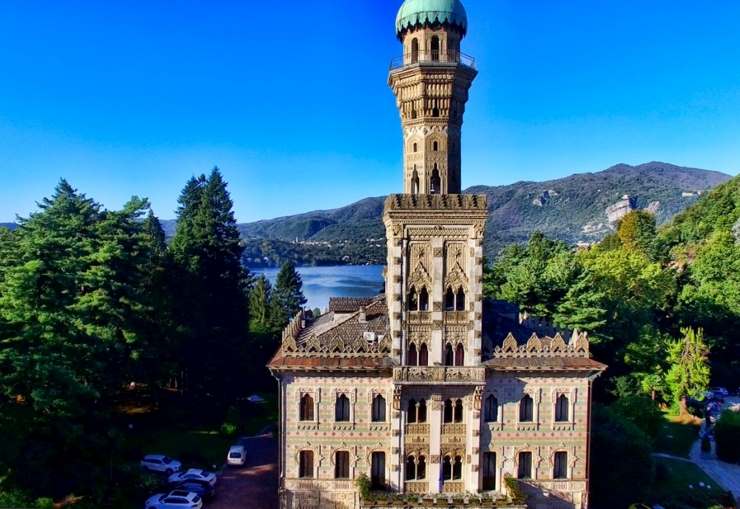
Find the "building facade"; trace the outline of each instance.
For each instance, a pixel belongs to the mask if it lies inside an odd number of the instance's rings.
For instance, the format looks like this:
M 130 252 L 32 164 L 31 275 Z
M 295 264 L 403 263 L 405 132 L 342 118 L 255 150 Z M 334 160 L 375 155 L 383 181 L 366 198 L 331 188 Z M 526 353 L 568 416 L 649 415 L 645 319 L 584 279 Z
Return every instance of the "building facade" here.
M 483 243 L 487 206 L 485 195 L 461 194 L 461 130 L 468 91 L 477 73 L 473 59 L 460 51 L 467 29 L 467 17 L 460 0 L 406 0 L 397 14 L 396 30 L 404 55 L 392 63 L 389 78 L 401 116 L 404 154 L 403 193 L 388 196 L 383 216 L 388 241 L 384 294 L 372 297 L 332 299 L 328 311 L 319 318 L 298 314 L 283 333 L 282 344 L 269 366 L 280 385 L 280 499 L 282 509 L 363 507 L 354 481 L 365 473 L 375 488 L 416 497 L 465 496 L 506 497 L 505 475 L 520 479 L 533 506 L 587 508 L 591 383 L 606 366 L 590 359 L 587 334 L 577 332 L 539 334 L 518 317 L 483 299 Z

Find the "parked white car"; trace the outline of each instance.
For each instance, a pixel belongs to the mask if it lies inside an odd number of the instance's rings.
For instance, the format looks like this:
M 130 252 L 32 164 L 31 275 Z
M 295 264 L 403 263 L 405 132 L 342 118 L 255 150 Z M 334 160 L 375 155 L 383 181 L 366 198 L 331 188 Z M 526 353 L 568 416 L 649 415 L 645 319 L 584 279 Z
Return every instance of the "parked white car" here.
M 204 505 L 201 497 L 195 493 L 179 490 L 175 490 L 165 494 L 157 494 L 149 498 L 145 504 L 145 509 L 201 509 Z
M 176 472 L 179 472 L 182 467 L 181 462 L 173 459 L 165 455 L 159 454 L 151 454 L 145 456 L 140 463 L 141 467 L 151 471 L 164 473 L 170 475 Z
M 235 466 L 241 466 L 245 465 L 246 461 L 246 451 L 244 445 L 234 445 L 231 446 L 227 455 L 227 464 Z
M 214 487 L 217 481 L 216 473 L 210 472 L 200 469 L 192 468 L 186 471 L 175 473 L 169 476 L 168 481 L 170 483 L 179 483 L 189 481 L 193 481 L 206 482 Z

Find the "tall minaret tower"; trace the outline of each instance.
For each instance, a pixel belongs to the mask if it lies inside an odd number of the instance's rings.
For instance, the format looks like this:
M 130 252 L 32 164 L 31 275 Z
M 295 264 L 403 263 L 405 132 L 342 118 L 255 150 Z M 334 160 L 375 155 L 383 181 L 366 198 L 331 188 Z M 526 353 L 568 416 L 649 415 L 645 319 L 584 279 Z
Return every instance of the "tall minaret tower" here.
M 467 31 L 467 15 L 459 0 L 405 0 L 396 19 L 396 33 L 403 44 L 404 55 L 392 63 L 389 78 L 401 115 L 404 143 L 404 192 L 387 197 L 384 213 L 387 241 L 386 297 L 392 345 L 394 397 L 391 447 L 399 453 L 391 455 L 391 486 L 406 492 L 477 492 L 479 487 L 479 438 L 480 402 L 485 383 L 485 367 L 481 364 L 482 318 L 483 235 L 487 209 L 485 195 L 461 194 L 461 125 L 470 86 L 477 73 L 470 58 L 460 53 L 460 43 Z M 425 482 L 419 483 L 409 471 L 409 456 L 428 458 Z
M 460 142 L 464 111 L 469 89 L 477 73 L 474 67 L 474 60 L 459 50 L 467 29 L 467 18 L 465 10 L 459 0 L 406 0 L 399 11 L 396 20 L 396 33 L 403 46 L 403 56 L 392 62 L 388 83 L 396 96 L 402 122 L 404 143 L 404 194 L 458 194 L 461 190 L 461 161 Z

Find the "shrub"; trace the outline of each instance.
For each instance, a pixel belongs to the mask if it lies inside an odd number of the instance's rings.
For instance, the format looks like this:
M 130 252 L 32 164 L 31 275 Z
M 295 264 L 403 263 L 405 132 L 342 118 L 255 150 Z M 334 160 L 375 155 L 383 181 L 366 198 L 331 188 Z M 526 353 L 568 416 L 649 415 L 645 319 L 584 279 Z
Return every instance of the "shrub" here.
M 0 507 L 30 507 L 30 500 L 28 496 L 24 493 L 18 490 L 12 490 L 6 491 L 0 490 Z
M 631 422 L 648 435 L 651 439 L 655 439 L 665 421 L 663 415 L 654 401 L 648 397 L 643 395 L 628 395 L 621 397 L 611 405 L 611 409 L 618 414 Z
M 369 498 L 371 486 L 371 482 L 367 475 L 363 473 L 356 479 L 355 483 L 360 495 L 363 500 L 367 500 Z
M 716 425 L 714 431 L 717 457 L 723 461 L 735 463 L 740 461 L 740 412 L 735 412 L 725 409 Z
M 36 500 L 35 507 L 38 509 L 53 509 L 54 507 L 54 503 L 52 499 L 50 498 L 40 498 Z
M 650 440 L 646 434 L 629 420 L 610 409 L 599 405 L 593 405 L 592 444 L 591 496 L 594 507 L 609 509 L 622 509 L 638 501 L 646 499 L 654 477 L 652 451 Z
M 233 437 L 237 435 L 238 428 L 236 424 L 233 424 L 229 422 L 226 422 L 220 426 L 220 433 L 224 436 L 229 437 Z
M 504 478 L 505 483 L 507 490 L 507 492 L 513 503 L 517 504 L 526 503 L 526 497 L 519 485 L 519 481 L 511 476 L 507 474 Z

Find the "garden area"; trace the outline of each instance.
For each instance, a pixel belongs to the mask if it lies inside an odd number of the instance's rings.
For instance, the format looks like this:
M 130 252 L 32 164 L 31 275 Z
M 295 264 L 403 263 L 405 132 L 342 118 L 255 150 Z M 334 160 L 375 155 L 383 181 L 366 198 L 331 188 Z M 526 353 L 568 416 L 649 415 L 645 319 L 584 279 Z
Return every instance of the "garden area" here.
M 699 432 L 701 425 L 701 420 L 693 416 L 677 416 L 666 413 L 664 415 L 665 420 L 660 426 L 659 431 L 655 439 L 654 448 L 655 452 L 663 453 L 681 457 L 688 458 L 691 447 L 695 441 L 699 438 Z

